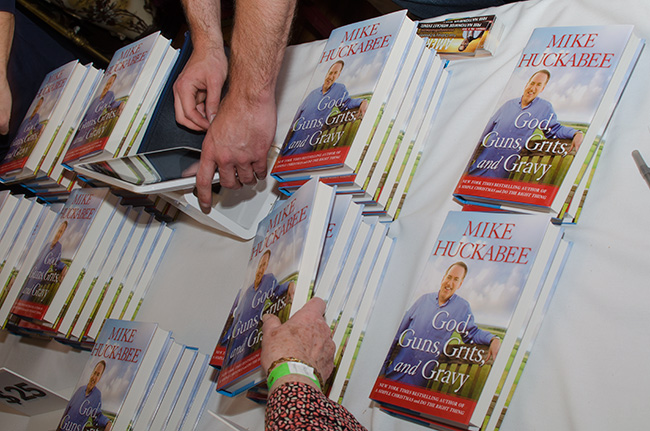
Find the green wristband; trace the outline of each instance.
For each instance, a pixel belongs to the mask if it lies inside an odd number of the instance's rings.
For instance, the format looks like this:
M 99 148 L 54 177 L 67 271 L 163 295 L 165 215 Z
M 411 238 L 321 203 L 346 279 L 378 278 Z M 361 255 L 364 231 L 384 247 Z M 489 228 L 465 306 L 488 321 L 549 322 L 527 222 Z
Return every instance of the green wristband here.
M 294 374 L 302 375 L 307 377 L 315 383 L 319 389 L 322 389 L 320 384 L 314 372 L 314 370 L 311 366 L 297 362 L 283 362 L 272 369 L 267 378 L 267 385 L 270 390 L 276 380 L 284 376 Z

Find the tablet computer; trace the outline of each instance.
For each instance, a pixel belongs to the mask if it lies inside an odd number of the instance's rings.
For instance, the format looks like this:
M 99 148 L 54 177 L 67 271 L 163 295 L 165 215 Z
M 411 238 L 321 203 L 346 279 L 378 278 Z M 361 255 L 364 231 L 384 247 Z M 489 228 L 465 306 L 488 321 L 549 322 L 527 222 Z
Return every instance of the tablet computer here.
M 197 149 L 188 147 L 177 147 L 127 156 L 101 161 L 77 164 L 73 167 L 79 176 L 101 181 L 109 185 L 137 193 L 148 194 L 191 189 L 195 186 L 195 176 L 200 158 L 201 151 Z M 219 179 L 218 172 L 216 172 L 212 183 L 216 183 Z

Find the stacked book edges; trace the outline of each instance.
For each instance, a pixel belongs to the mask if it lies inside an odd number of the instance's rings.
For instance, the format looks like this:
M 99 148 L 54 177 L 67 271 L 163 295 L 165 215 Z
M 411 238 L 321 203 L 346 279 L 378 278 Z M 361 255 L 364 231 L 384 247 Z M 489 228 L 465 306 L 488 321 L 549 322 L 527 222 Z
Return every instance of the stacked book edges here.
M 0 320 L 2 327 L 22 335 L 51 337 L 80 348 L 90 349 L 105 321 L 110 318 L 134 320 L 155 274 L 171 241 L 173 229 L 142 208 L 124 204 L 106 188 L 81 188 L 73 190 L 65 204 L 43 204 L 36 199 L 12 194 L 7 191 L 0 192 Z

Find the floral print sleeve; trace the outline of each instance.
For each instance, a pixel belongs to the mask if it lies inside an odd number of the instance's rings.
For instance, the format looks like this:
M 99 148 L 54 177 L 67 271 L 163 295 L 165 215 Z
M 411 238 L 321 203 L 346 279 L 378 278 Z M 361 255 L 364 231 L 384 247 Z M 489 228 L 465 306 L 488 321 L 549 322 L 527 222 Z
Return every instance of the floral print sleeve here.
M 307 384 L 295 382 L 291 382 L 283 385 L 275 390 L 269 397 L 266 409 L 265 431 L 298 430 L 323 431 L 341 431 L 345 430 L 358 431 L 367 430 L 356 420 L 352 414 L 343 407 L 324 396 L 321 391 Z

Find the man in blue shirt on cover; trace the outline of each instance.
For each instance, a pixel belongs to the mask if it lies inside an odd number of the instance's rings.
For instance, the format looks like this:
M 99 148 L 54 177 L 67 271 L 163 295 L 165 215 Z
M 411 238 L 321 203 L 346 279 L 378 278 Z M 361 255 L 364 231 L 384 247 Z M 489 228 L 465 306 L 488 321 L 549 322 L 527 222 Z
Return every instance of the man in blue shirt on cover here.
M 60 241 L 68 226 L 68 222 L 64 220 L 59 225 L 53 236 L 51 241 L 45 244 L 30 271 L 29 275 L 22 288 L 19 300 L 22 301 L 33 302 L 41 304 L 49 304 L 51 300 L 67 271 L 68 267 L 61 259 L 62 251 L 62 245 Z
M 102 429 L 105 431 L 110 431 L 112 424 L 109 418 L 102 413 L 101 406 L 101 392 L 96 386 L 105 371 L 106 366 L 106 362 L 101 359 L 95 366 L 86 386 L 82 386 L 77 389 L 71 398 L 65 410 L 62 418 L 56 431 L 80 430 L 85 429 L 85 426 L 90 418 L 94 429 Z
M 405 314 L 400 325 L 380 374 L 391 380 L 426 388 L 429 382 L 436 379 L 437 360 L 442 352 L 448 352 L 445 348 L 453 333 L 458 332 L 465 343 L 489 345 L 487 355 L 476 354 L 471 360 L 482 365 L 491 359 L 495 358 L 500 346 L 499 338 L 487 331 L 479 329 L 474 322 L 474 317 L 468 302 L 455 293 L 463 283 L 467 270 L 467 265 L 463 262 L 456 262 L 449 267 L 442 278 L 439 291 L 425 294 L 418 298 Z
M 550 72 L 546 70 L 539 70 L 532 75 L 526 85 L 522 96 L 505 102 L 492 117 L 483 132 L 479 147 L 481 152 L 468 169 L 469 175 L 493 178 L 508 178 L 513 165 L 512 155 L 517 156 L 539 126 L 547 139 L 572 139 L 572 145 L 564 152 L 565 156 L 582 143 L 583 133 L 571 127 L 561 125 L 551 103 L 544 99 L 537 97 L 544 89 L 550 78 Z
M 290 301 L 293 294 L 294 282 L 279 284 L 273 273 L 266 273 L 271 255 L 271 250 L 267 249 L 262 255 L 257 267 L 254 281 L 239 297 L 234 323 L 230 330 L 231 341 L 224 362 L 224 366 L 228 366 L 244 358 L 254 351 L 261 341 L 261 337 L 257 336 L 262 326 L 262 313 L 269 312 L 277 315 L 279 310 L 266 310 L 269 303 L 274 303 L 287 294 L 286 301 Z
M 301 104 L 293 120 L 291 129 L 281 151 L 281 156 L 287 156 L 308 153 L 318 142 L 319 133 L 335 106 L 342 112 L 347 110 L 359 108 L 359 112 L 356 119 L 362 118 L 367 108 L 368 103 L 366 99 L 361 98 L 355 99 L 350 98 L 349 94 L 344 84 L 335 82 L 339 77 L 344 66 L 344 62 L 340 60 L 332 64 L 329 68 L 322 86 L 311 91 Z

